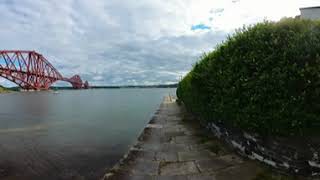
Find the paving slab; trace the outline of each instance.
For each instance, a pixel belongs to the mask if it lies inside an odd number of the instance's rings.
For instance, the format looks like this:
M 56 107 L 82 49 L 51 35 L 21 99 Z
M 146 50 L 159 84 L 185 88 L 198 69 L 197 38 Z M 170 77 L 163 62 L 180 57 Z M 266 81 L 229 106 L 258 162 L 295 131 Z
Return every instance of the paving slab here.
M 215 153 L 211 152 L 208 150 L 202 150 L 198 151 L 192 151 L 178 152 L 178 155 L 179 161 L 184 161 L 201 160 L 205 160 L 210 159 L 215 157 L 216 155 Z
M 157 161 L 170 162 L 177 162 L 178 160 L 178 154 L 175 152 L 157 152 L 155 156 L 155 158 Z
M 158 172 L 159 162 L 153 161 L 137 161 L 136 163 L 132 164 L 130 170 L 131 170 L 131 174 L 136 175 L 146 175 L 150 176 L 154 175 L 158 175 Z
M 160 175 L 156 177 L 156 180 L 188 180 L 188 176 L 186 175 L 174 175 L 170 176 L 166 175 Z
M 216 180 L 216 179 L 214 175 L 215 174 L 211 174 L 202 173 L 200 174 L 189 175 L 188 177 L 188 180 Z
M 155 176 L 143 175 L 138 175 L 122 174 L 118 173 L 116 174 L 111 174 L 107 175 L 107 173 L 104 177 L 104 179 L 113 180 L 156 180 L 156 177 Z
M 160 167 L 160 175 L 183 175 L 199 173 L 199 171 L 195 163 L 191 161 L 187 162 L 161 162 Z
M 170 97 L 166 97 L 158 110 L 146 126 L 142 133 L 137 139 L 137 141 L 123 158 L 111 169 L 107 171 L 103 179 L 106 180 L 146 180 L 224 180 L 250 180 L 260 172 L 259 166 L 255 163 L 251 161 L 243 159 L 235 154 L 220 141 L 212 137 L 208 137 L 197 121 L 193 121 L 192 116 L 188 116 L 184 108 L 177 105 L 174 98 Z
M 215 158 L 217 159 L 208 159 L 196 160 L 196 164 L 197 164 L 201 172 L 216 172 L 221 169 L 224 169 L 233 165 L 233 164 L 230 163 L 221 159 Z

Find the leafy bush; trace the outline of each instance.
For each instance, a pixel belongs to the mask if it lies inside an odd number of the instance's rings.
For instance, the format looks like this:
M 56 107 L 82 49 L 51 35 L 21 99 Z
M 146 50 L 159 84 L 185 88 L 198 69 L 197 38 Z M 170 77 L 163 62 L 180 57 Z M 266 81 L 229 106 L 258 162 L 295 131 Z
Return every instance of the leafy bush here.
M 320 21 L 293 19 L 284 19 L 278 22 L 264 22 L 239 30 L 220 45 L 212 52 L 204 55 L 199 62 L 195 64 L 192 71 L 188 73 L 178 85 L 177 96 L 186 106 L 189 110 L 204 119 L 225 124 L 227 126 L 241 128 L 246 131 L 253 132 L 263 135 L 290 135 L 295 136 L 320 134 Z

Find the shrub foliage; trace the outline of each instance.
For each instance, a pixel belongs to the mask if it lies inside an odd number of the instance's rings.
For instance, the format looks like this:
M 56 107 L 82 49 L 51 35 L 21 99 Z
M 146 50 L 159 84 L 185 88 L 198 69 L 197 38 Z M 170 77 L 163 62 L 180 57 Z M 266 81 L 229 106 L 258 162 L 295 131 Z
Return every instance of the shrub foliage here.
M 293 19 L 284 19 L 278 22 L 265 22 L 241 29 L 229 37 L 212 52 L 202 56 L 200 61 L 194 65 L 193 70 L 187 74 L 178 86 L 177 93 L 178 98 L 183 101 L 187 108 L 202 119 L 222 123 L 227 126 L 240 128 L 246 131 L 257 133 L 263 135 L 286 135 L 296 136 L 316 134 L 320 134 L 320 21 Z

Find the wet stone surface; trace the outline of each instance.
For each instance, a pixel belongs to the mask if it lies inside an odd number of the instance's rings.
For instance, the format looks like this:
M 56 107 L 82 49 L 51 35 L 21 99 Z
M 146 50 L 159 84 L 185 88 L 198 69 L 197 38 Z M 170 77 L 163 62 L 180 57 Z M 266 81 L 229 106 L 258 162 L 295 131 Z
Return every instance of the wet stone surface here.
M 108 170 L 103 179 L 106 180 L 133 180 L 137 179 L 142 180 L 181 180 L 230 180 L 234 179 L 241 180 L 250 180 L 263 170 L 258 164 L 249 160 L 245 160 L 226 148 L 220 141 L 213 137 L 203 136 L 203 131 L 197 122 L 190 119 L 185 119 L 185 113 L 184 109 L 176 104 L 174 98 L 166 97 L 157 112 L 138 139 L 138 141 L 130 150 L 119 163 L 109 170 Z

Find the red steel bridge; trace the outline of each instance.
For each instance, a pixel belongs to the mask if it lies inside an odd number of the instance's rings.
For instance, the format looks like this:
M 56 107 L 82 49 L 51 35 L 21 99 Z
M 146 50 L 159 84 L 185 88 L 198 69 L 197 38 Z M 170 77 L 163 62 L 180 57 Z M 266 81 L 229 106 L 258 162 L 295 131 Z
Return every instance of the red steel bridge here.
M 78 74 L 70 78 L 66 78 L 61 75 L 50 63 L 45 57 L 38 53 L 34 51 L 7 50 L 0 50 L 0 76 L 9 80 L 13 82 L 23 89 L 28 90 L 48 90 L 53 83 L 57 81 L 65 81 L 71 83 L 72 87 L 76 89 L 88 88 L 89 86 L 87 81 L 83 82 Z

